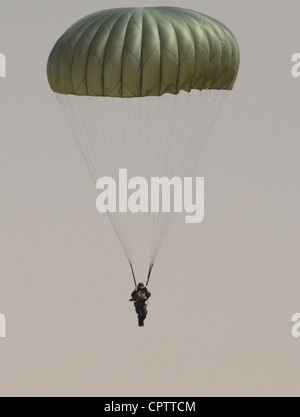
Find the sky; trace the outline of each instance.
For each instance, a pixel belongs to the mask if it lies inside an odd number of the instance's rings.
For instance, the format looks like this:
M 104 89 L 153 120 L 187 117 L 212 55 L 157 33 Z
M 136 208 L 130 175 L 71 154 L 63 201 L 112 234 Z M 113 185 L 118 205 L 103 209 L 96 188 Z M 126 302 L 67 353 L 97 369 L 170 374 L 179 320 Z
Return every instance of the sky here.
M 242 0 L 166 1 L 162 4 L 194 9 L 218 19 L 231 29 L 238 40 L 241 52 L 241 68 L 235 88 L 223 107 L 195 174 L 205 178 L 205 218 L 202 224 L 188 226 L 180 215 L 175 221 L 157 260 L 150 287 L 152 294 L 147 321 L 143 329 L 138 328 L 133 306 L 128 301 L 133 285 L 126 258 L 107 218 L 95 210 L 95 191 L 58 104 L 47 83 L 46 62 L 54 43 L 71 24 L 91 12 L 112 7 L 155 6 L 160 4 L 151 1 L 1 0 L 0 27 L 0 53 L 6 54 L 8 78 L 0 79 L 1 132 L 0 149 L 0 181 L 1 197 L 0 220 L 0 311 L 7 319 L 7 338 L 0 340 L 0 396 L 299 396 L 300 368 L 299 352 L 300 340 L 291 337 L 292 315 L 300 311 L 299 258 L 299 110 L 300 100 L 300 80 L 291 77 L 292 55 L 299 51 L 299 21 L 300 5 L 297 0 Z

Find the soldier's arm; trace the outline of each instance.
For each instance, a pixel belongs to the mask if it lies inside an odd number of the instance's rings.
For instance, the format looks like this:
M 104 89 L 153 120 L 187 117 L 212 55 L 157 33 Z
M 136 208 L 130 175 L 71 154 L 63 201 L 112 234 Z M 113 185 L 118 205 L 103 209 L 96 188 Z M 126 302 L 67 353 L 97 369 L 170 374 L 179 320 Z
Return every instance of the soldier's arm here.
M 137 293 L 137 290 L 134 290 L 131 295 L 132 298 L 136 298 L 135 297 Z

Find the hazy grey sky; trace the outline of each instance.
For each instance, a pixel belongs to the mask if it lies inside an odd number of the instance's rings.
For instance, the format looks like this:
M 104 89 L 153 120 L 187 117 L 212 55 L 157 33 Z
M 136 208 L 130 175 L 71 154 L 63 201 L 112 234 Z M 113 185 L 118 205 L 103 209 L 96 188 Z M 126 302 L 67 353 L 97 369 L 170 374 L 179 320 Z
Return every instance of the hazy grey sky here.
M 299 125 L 300 81 L 291 77 L 291 56 L 299 51 L 299 24 L 300 4 L 298 0 L 232 0 L 174 1 L 165 0 L 162 4 L 191 8 L 212 16 L 226 24 L 236 34 L 241 50 L 241 69 L 234 92 L 225 105 L 197 170 L 206 180 L 206 212 L 204 224 L 188 226 L 180 217 L 176 220 L 159 257 L 151 285 L 153 296 L 145 329 L 138 329 L 132 306 L 128 301 L 132 283 L 125 257 L 107 218 L 99 215 L 95 209 L 95 192 L 60 109 L 46 81 L 46 62 L 54 42 L 76 20 L 94 11 L 111 7 L 159 5 L 151 1 L 51 0 L 1 0 L 0 29 L 0 53 L 5 53 L 7 60 L 7 78 L 0 80 L 1 123 L 0 180 L 1 197 L 0 222 L 0 311 L 7 317 L 7 339 L 0 339 L 0 396 L 30 395 L 133 396 L 299 395 L 300 341 L 291 337 L 291 315 L 300 311 L 299 260 Z

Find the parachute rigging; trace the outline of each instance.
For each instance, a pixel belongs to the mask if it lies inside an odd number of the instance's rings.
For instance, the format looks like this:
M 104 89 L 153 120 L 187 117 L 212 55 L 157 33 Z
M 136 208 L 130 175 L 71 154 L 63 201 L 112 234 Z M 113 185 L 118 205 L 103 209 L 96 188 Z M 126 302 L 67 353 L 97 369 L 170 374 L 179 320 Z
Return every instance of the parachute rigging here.
M 234 36 L 223 24 L 209 17 L 194 11 L 170 7 L 114 9 L 93 13 L 73 25 L 58 41 L 51 52 L 48 63 L 48 80 L 63 110 L 94 183 L 102 176 L 117 177 L 119 169 L 127 168 L 129 176 L 158 177 L 191 176 L 193 173 L 224 100 L 234 85 L 239 69 L 239 48 Z M 149 254 L 147 286 L 151 277 L 154 264 L 174 218 L 174 204 L 169 213 L 147 213 L 148 223 Z M 136 214 L 129 213 L 109 213 L 109 217 L 129 263 L 135 284 L 134 255 L 136 228 Z

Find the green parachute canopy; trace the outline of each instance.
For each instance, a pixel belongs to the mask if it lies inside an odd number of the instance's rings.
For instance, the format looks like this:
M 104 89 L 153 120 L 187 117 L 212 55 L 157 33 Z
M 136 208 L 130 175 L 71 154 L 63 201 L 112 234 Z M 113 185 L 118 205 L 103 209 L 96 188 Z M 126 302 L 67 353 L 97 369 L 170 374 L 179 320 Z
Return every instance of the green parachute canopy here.
M 132 8 L 112 9 L 94 13 L 78 21 L 58 40 L 50 55 L 48 63 L 48 78 L 50 86 L 54 92 L 66 95 L 132 98 L 130 97 L 160 96 L 166 93 L 178 94 L 182 90 L 189 92 L 194 89 L 232 90 L 239 70 L 239 50 L 237 42 L 231 31 L 218 21 L 194 11 L 171 7 L 154 7 L 152 8 Z

